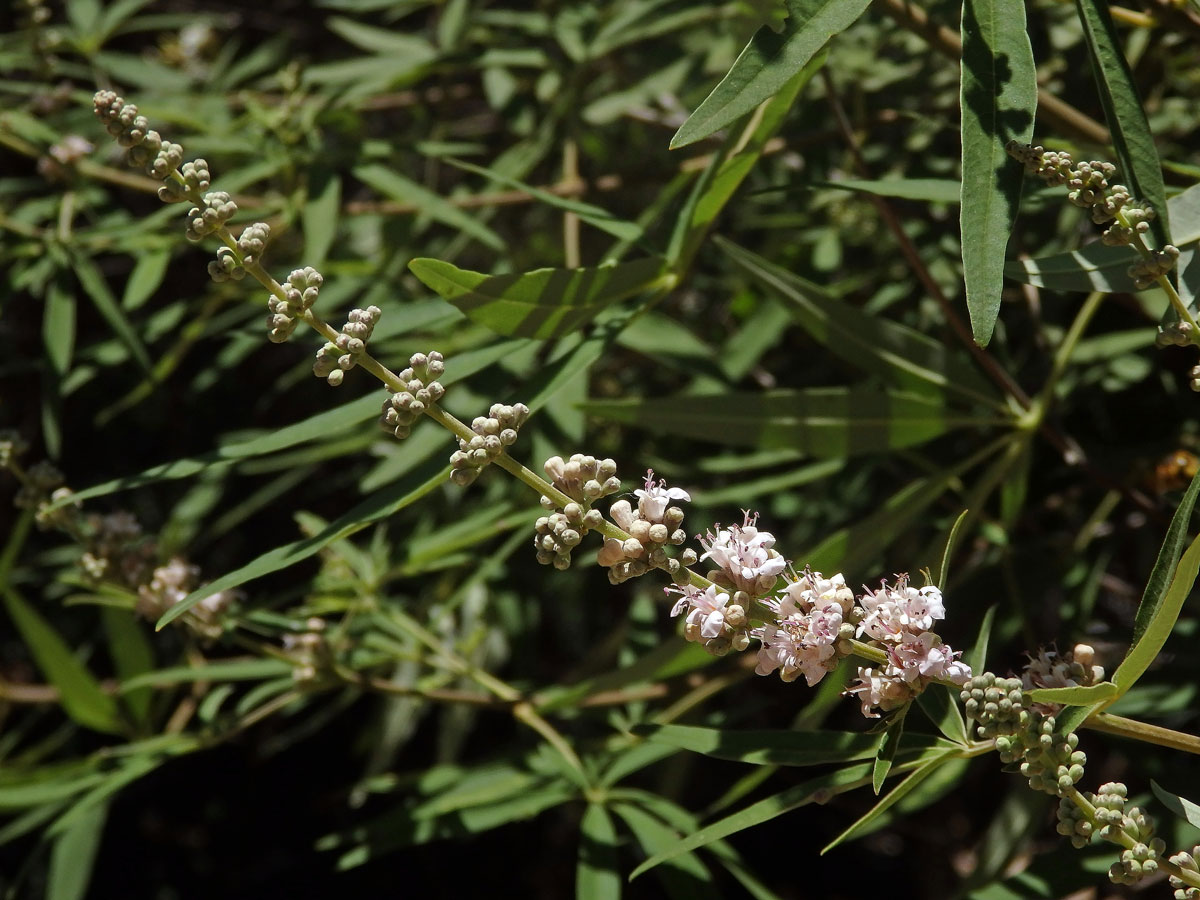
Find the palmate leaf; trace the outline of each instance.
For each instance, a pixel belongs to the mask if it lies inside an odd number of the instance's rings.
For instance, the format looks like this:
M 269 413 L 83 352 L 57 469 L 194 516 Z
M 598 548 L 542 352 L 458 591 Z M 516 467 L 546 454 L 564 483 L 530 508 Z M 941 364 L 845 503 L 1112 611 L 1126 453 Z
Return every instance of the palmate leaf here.
M 829 39 L 854 23 L 869 5 L 869 0 L 786 0 L 788 16 L 780 33 L 764 26 L 757 31 L 725 77 L 679 129 L 670 144 L 672 149 L 682 147 L 711 135 L 773 96 L 825 46 Z
M 580 405 L 585 412 L 612 421 L 641 426 L 651 431 L 738 446 L 751 446 L 760 449 L 790 448 L 815 457 L 830 458 L 879 452 L 922 444 L 956 428 L 1000 423 L 999 419 L 953 412 L 936 400 L 912 394 L 861 387 L 831 387 L 752 394 L 736 393 L 606 401 L 592 400 Z
M 1037 99 L 1036 73 L 1031 45 L 1026 29 L 1024 0 L 965 0 L 961 20 L 962 50 L 961 90 L 962 176 L 960 217 L 961 243 L 967 303 L 975 341 L 984 346 L 990 341 L 999 312 L 1005 253 L 1018 211 L 1023 169 L 1010 161 L 1004 149 L 1009 139 L 1028 144 L 1032 136 Z
M 546 339 L 576 331 L 607 307 L 628 297 L 671 283 L 673 279 L 664 280 L 665 262 L 655 256 L 629 262 L 575 269 L 544 269 L 510 275 L 488 275 L 463 269 L 436 259 L 420 258 L 410 261 L 409 268 L 421 281 L 459 309 L 471 320 L 501 335 Z

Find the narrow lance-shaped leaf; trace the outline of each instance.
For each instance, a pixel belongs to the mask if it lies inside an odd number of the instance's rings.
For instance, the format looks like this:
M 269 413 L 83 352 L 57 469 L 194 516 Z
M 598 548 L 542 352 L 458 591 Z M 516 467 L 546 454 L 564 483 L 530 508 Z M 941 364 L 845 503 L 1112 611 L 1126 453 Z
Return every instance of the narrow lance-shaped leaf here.
M 1200 806 L 1184 797 L 1168 792 L 1152 779 L 1151 786 L 1156 798 L 1175 815 L 1183 819 L 1193 826 L 1200 827 Z
M 1005 252 L 1018 210 L 1023 168 L 1006 156 L 1005 145 L 1010 140 L 1031 141 L 1037 98 L 1036 70 L 1026 26 L 1024 0 L 964 0 L 961 19 L 962 49 L 961 91 L 962 177 L 960 219 L 962 252 L 967 303 L 975 341 L 984 346 L 990 341 L 999 311 Z
M 1149 225 L 1159 247 L 1171 242 L 1167 202 L 1160 161 L 1146 115 L 1105 0 L 1076 0 L 1076 8 L 1082 27 L 1107 124 L 1110 129 L 1120 168 L 1119 180 L 1128 186 L 1136 199 L 1148 201 L 1159 215 Z
M 910 707 L 906 705 L 893 714 L 887 728 L 879 737 L 872 775 L 872 786 L 874 793 L 878 795 L 891 769 L 904 734 L 904 720 Z
M 1034 689 L 1028 692 L 1033 702 L 1060 704 L 1066 706 L 1090 706 L 1114 697 L 1118 690 L 1112 682 L 1102 682 L 1094 685 Z
M 1170 585 L 1139 638 L 1131 647 L 1127 655 L 1114 674 L 1113 681 L 1118 688 L 1119 694 L 1123 694 L 1133 686 L 1158 655 L 1171 633 L 1177 620 L 1183 604 L 1191 592 L 1200 568 L 1200 536 L 1189 547 L 1175 569 L 1175 573 Z
M 780 33 L 764 26 L 757 31 L 724 78 L 685 122 L 671 140 L 670 147 L 675 149 L 705 138 L 752 110 L 762 102 L 773 96 L 825 46 L 829 39 L 854 23 L 869 5 L 869 0 L 786 0 L 788 16 Z
M 60 636 L 41 614 L 12 588 L 6 588 L 3 592 L 4 602 L 10 617 L 44 675 L 59 690 L 61 703 L 68 716 L 83 726 L 106 733 L 119 733 L 121 728 L 116 701 L 102 690 L 94 676 L 76 657 Z
M 575 331 L 613 303 L 663 284 L 664 261 L 653 256 L 629 262 L 590 268 L 564 269 L 543 269 L 517 274 L 491 275 L 460 269 L 449 263 L 434 259 L 421 258 L 412 260 L 408 267 L 425 284 L 461 310 L 468 318 L 502 335 L 547 339 Z
M 1158 614 L 1186 541 L 1196 502 L 1200 494 L 1200 471 L 1194 477 L 1184 493 L 1172 518 L 1135 616 L 1131 645 L 1136 645 Z
M 621 897 L 621 877 L 617 870 L 617 856 L 616 851 L 617 837 L 616 830 L 611 818 L 602 804 L 589 803 L 581 821 L 576 886 L 576 897 L 580 900 L 604 900 Z
M 586 412 L 613 421 L 639 425 L 653 431 L 720 443 L 766 449 L 791 448 L 823 459 L 871 453 L 917 445 L 959 427 L 998 423 L 995 418 L 956 413 L 933 399 L 906 393 L 858 387 L 836 387 L 754 394 L 736 393 L 612 401 L 590 401 L 580 406 Z

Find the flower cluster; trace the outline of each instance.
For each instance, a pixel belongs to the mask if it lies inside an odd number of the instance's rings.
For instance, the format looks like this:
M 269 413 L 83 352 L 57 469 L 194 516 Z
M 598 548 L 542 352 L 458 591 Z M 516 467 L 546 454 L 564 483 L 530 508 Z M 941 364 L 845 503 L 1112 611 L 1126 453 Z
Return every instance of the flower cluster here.
M 289 275 L 285 284 L 281 286 L 283 294 L 282 298 L 273 294 L 268 297 L 268 313 L 267 323 L 269 328 L 268 339 L 273 343 L 281 343 L 287 341 L 296 328 L 297 321 L 317 300 L 324 277 L 315 269 L 311 267 L 293 270 Z
M 320 680 L 321 675 L 332 667 L 333 657 L 331 648 L 325 634 L 326 624 L 324 620 L 318 617 L 310 617 L 305 623 L 305 632 L 286 634 L 283 638 L 283 648 L 294 665 L 292 674 L 295 681 L 301 684 L 311 684 Z
M 745 511 L 743 524 L 719 528 L 714 534 L 711 530 L 698 539 L 705 551 L 699 559 L 708 560 L 717 567 L 709 571 L 708 578 L 726 589 L 744 592 L 754 598 L 770 593 L 787 564 L 786 559 L 774 549 L 775 538 L 770 532 L 760 531 L 756 526 L 758 515 Z
M 459 438 L 459 449 L 450 456 L 451 479 L 461 486 L 467 486 L 474 481 L 485 466 L 504 452 L 505 448 L 513 445 L 517 438 L 518 431 L 528 418 L 530 411 L 526 405 L 519 403 L 513 405 L 493 404 L 490 408 L 488 417 L 475 417 L 470 426 L 475 435 L 470 440 Z
M 702 643 L 707 652 L 715 656 L 722 656 L 733 650 L 742 651 L 748 647 L 751 634 L 747 629 L 748 621 L 745 607 L 737 602 L 731 603 L 731 595 L 712 583 L 703 591 L 690 584 L 667 587 L 668 592 L 676 593 L 680 595 L 671 612 L 672 617 L 687 612 L 684 627 L 684 638 L 690 642 Z
M 315 376 L 325 378 L 331 386 L 340 386 L 346 372 L 354 368 L 366 349 L 366 344 L 382 314 L 381 308 L 372 305 L 364 309 L 356 308 L 351 310 L 334 343 L 326 343 L 317 352 L 313 370 Z
M 154 569 L 149 581 L 138 587 L 138 598 L 135 609 L 140 615 L 153 621 L 161 617 L 166 611 L 186 598 L 192 591 L 201 586 L 199 581 L 200 569 L 180 557 L 173 557 L 167 564 Z M 186 624 L 199 634 L 208 638 L 217 638 L 222 632 L 221 619 L 239 596 L 236 591 L 224 590 L 208 595 L 192 606 L 183 617 Z
M 782 680 L 790 683 L 803 673 L 809 686 L 815 685 L 836 666 L 838 660 L 851 652 L 849 641 L 854 635 L 854 625 L 848 620 L 854 608 L 854 596 L 840 573 L 828 578 L 807 568 L 802 577 L 788 583 L 779 597 L 759 600 L 772 614 L 773 620 L 751 631 L 751 635 L 761 641 L 755 673 L 767 676 L 778 669 Z
M 635 490 L 636 507 L 624 498 L 612 504 L 609 513 L 613 521 L 631 536 L 623 541 L 607 537 L 597 559 L 599 564 L 608 568 L 610 582 L 617 584 L 656 568 L 664 569 L 676 584 L 686 584 L 690 576 L 685 568 L 697 562 L 694 551 L 685 550 L 677 558 L 667 554 L 666 546 L 681 546 L 688 538 L 681 526 L 684 518 L 683 508 L 670 504 L 676 500 L 690 500 L 690 495 L 682 489 L 667 486 L 662 478 L 656 481 L 652 470 L 648 470 L 642 488 Z
M 445 395 L 445 388 L 437 379 L 445 372 L 444 356 L 436 350 L 426 353 L 416 353 L 409 358 L 409 366 L 400 372 L 398 376 L 405 389 L 391 395 L 384 403 L 380 425 L 399 440 L 409 436 L 413 424 L 425 410 L 440 400 Z
M 947 681 L 961 685 L 971 677 L 971 669 L 960 660 L 961 653 L 950 648 L 931 630 L 935 621 L 944 618 L 945 612 L 941 591 L 931 584 L 918 589 L 911 586 L 906 575 L 899 575 L 891 586 L 885 580 L 877 591 L 866 589 L 859 601 L 857 634 L 868 636 L 881 645 L 887 654 L 887 663 L 881 668 L 859 668 L 858 680 L 846 693 L 859 695 L 865 716 L 876 717 L 871 708 L 887 711 L 901 706 L 920 693 L 932 681 Z
M 1036 656 L 1032 656 L 1023 671 L 1021 684 L 1024 690 L 1088 686 L 1101 682 L 1104 678 L 1104 668 L 1094 663 L 1095 651 L 1090 645 L 1078 644 L 1070 651 L 1061 655 L 1054 650 L 1040 649 Z M 1056 714 L 1061 708 L 1060 704 L 1034 703 L 1031 707 L 1047 715 Z
M 534 545 L 538 562 L 562 570 L 570 566 L 572 551 L 589 531 L 601 525 L 604 516 L 590 506 L 594 501 L 620 490 L 620 482 L 616 475 L 616 463 L 611 459 L 598 460 L 594 457 L 576 453 L 567 462 L 557 455 L 544 463 L 544 470 L 554 486 L 573 500 L 560 508 L 550 498 L 542 496 L 541 503 L 550 513 L 538 518 L 535 524 L 536 537 Z
M 182 162 L 183 150 L 181 146 L 164 140 L 158 132 L 151 129 L 147 118 L 139 114 L 136 106 L 127 103 L 112 91 L 103 90 L 97 92 L 93 98 L 94 113 L 104 124 L 106 129 L 126 151 L 125 161 L 131 166 L 143 168 L 151 177 L 161 180 L 167 179 Z

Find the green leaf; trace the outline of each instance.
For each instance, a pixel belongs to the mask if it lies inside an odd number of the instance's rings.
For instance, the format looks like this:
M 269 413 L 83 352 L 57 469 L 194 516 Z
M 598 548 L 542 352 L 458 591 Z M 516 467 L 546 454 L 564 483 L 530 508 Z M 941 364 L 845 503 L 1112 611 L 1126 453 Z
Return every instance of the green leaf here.
M 1028 694 L 1034 702 L 1060 704 L 1066 706 L 1093 706 L 1117 695 L 1116 685 L 1111 682 L 1102 682 L 1088 686 L 1076 686 L 1057 688 L 1043 688 L 1030 690 Z
M 965 658 L 973 673 L 981 673 L 986 670 L 987 653 L 992 628 L 996 612 L 996 606 L 989 607 L 983 618 L 977 638 L 970 651 L 965 654 Z
M 309 171 L 307 199 L 301 211 L 301 219 L 305 242 L 303 256 L 306 265 L 321 267 L 336 236 L 341 199 L 341 179 L 333 172 L 325 168 L 317 167 Z
M 165 250 L 149 250 L 139 253 L 132 271 L 126 281 L 121 301 L 121 308 L 128 312 L 138 309 L 157 291 L 165 277 L 170 261 L 170 251 Z
M 957 744 L 964 745 L 968 743 L 967 727 L 958 705 L 959 701 L 958 690 L 932 685 L 920 694 L 917 701 L 918 705 L 930 720 L 947 739 Z
M 864 313 L 834 296 L 824 289 L 719 236 L 714 241 L 729 258 L 781 301 L 796 321 L 830 352 L 864 370 L 880 376 L 894 386 L 916 392 L 941 395 L 956 394 L 968 400 L 999 408 L 993 389 L 970 364 L 948 350 L 945 344 L 898 323 Z
M 1105 0 L 1076 0 L 1076 8 L 1089 52 L 1101 102 L 1120 166 L 1119 181 L 1129 187 L 1134 198 L 1148 201 L 1158 214 L 1149 224 L 1159 247 L 1171 242 L 1168 207 L 1159 157 L 1146 115 Z
M 1200 805 L 1180 796 L 1167 791 L 1158 784 L 1155 780 L 1151 779 L 1151 786 L 1155 795 L 1162 804 L 1175 815 L 1196 827 L 1200 827 Z
M 975 341 L 983 347 L 990 341 L 999 311 L 1006 249 L 1019 207 L 1023 168 L 1008 157 L 1004 148 L 1009 139 L 1029 144 L 1032 136 L 1038 89 L 1033 54 L 1026 27 L 1024 0 L 964 0 L 961 19 L 962 57 L 960 104 L 961 111 L 962 179 L 960 215 L 961 243 L 967 303 Z
M 879 740 L 875 735 L 851 732 L 772 730 L 728 730 L 682 725 L 641 725 L 634 727 L 633 733 L 655 743 L 662 743 L 716 758 L 757 765 L 807 766 L 872 759 L 877 753 Z M 934 737 L 915 734 L 909 736 L 900 752 L 901 757 L 951 749 L 953 745 Z
M 674 270 L 681 273 L 687 270 L 718 216 L 758 161 L 768 141 L 779 128 L 796 98 L 812 76 L 824 65 L 826 53 L 822 52 L 787 81 L 768 102 L 759 107 L 740 134 L 731 134 L 699 179 L 679 215 L 672 233 L 667 255 Z
M 755 394 L 734 393 L 604 401 L 592 400 L 580 405 L 585 412 L 605 419 L 644 427 L 651 431 L 738 446 L 751 446 L 761 449 L 790 448 L 816 457 L 827 458 L 882 452 L 921 444 L 956 428 L 999 423 L 996 419 L 955 413 L 929 397 L 865 387 L 834 387 Z
M 617 869 L 617 834 L 612 820 L 604 806 L 598 803 L 589 803 L 584 813 L 581 823 L 576 885 L 576 897 L 580 900 L 604 900 L 621 897 L 621 879 Z
M 43 674 L 59 691 L 61 704 L 67 715 L 84 727 L 109 734 L 119 734 L 122 730 L 115 699 L 104 692 L 92 674 L 76 657 L 51 625 L 11 587 L 5 587 L 2 592 L 6 608 L 23 640 Z
M 712 884 L 711 873 L 696 854 L 687 853 L 673 859 L 658 868 L 657 872 L 669 897 L 676 898 L 708 898 L 719 900 L 720 895 Z M 625 823 L 648 857 L 669 850 L 679 839 L 679 833 L 673 828 L 642 808 L 631 803 L 619 802 L 613 804 L 612 809 Z
M 102 836 L 108 810 L 107 802 L 94 805 L 77 817 L 70 827 L 55 839 L 51 853 L 46 892 L 47 900 L 81 900 L 85 897 Z
M 419 279 L 475 322 L 503 335 L 545 339 L 576 331 L 606 307 L 630 296 L 664 285 L 664 262 L 655 256 L 629 262 L 575 269 L 543 269 L 508 275 L 489 275 L 462 269 L 436 259 L 418 258 L 409 262 L 409 268 Z
M 1005 263 L 1004 274 L 1015 281 L 1055 290 L 1088 292 L 1097 291 L 1108 293 L 1127 293 L 1137 290 L 1127 270 L 1138 258 L 1136 252 L 1129 246 L 1107 246 L 1097 241 L 1078 250 L 1059 253 L 1043 257 L 1014 260 Z
M 938 587 L 944 590 L 947 582 L 950 562 L 957 534 L 961 526 L 968 516 L 969 510 L 964 510 L 955 521 L 948 535 L 938 576 L 935 582 Z
M 762 102 L 782 92 L 792 78 L 814 59 L 831 38 L 853 24 L 867 8 L 870 0 L 787 0 L 788 17 L 780 34 L 764 26 L 757 31 L 722 80 L 673 136 L 669 147 L 676 149 L 707 137 L 752 110 Z
M 113 295 L 99 269 L 93 261 L 76 250 L 69 248 L 71 264 L 83 290 L 92 300 L 97 310 L 108 323 L 114 333 L 147 375 L 151 375 L 152 364 L 145 346 Z
M 352 508 L 316 535 L 279 546 L 257 557 L 249 563 L 194 591 L 167 611 L 158 621 L 156 628 L 161 629 L 206 597 L 223 590 L 239 586 L 254 579 L 285 568 L 314 555 L 332 542 L 346 537 L 412 504 L 448 480 L 448 470 L 435 459 L 394 484 L 378 491 Z
M 626 241 L 638 241 L 643 235 L 645 230 L 637 224 L 617 217 L 600 207 L 559 196 L 532 186 L 491 169 L 454 158 L 444 158 L 445 162 L 458 168 L 478 174 L 511 188 L 525 192 L 535 199 L 549 206 L 578 215 L 580 219 L 609 234 Z
M 201 681 L 205 682 L 258 681 L 291 674 L 294 666 L 283 660 L 272 658 L 222 660 L 199 666 L 182 666 L 150 671 L 128 679 L 121 684 L 120 691 L 127 694 L 145 687 L 161 687 L 166 685 Z
M 961 180 L 928 178 L 900 179 L 891 178 L 876 180 L 842 179 L 835 181 L 812 181 L 812 187 L 830 188 L 868 194 L 878 196 L 951 205 L 958 205 L 961 199 L 962 185 Z
M 43 315 L 43 342 L 48 360 L 54 373 L 61 378 L 69 370 L 74 349 L 76 330 L 76 308 L 74 295 L 65 290 L 56 278 L 47 285 Z
M 1176 567 L 1171 583 L 1149 617 L 1144 631 L 1134 643 L 1113 676 L 1113 681 L 1121 695 L 1133 686 L 1158 655 L 1171 633 L 1184 603 L 1191 592 L 1200 568 L 1200 537 L 1196 537 Z
M 889 773 L 896 756 L 904 731 L 904 721 L 910 706 L 906 705 L 891 715 L 886 729 L 878 739 L 872 775 L 872 786 L 874 793 L 878 795 Z
M 120 679 L 126 682 L 153 669 L 154 664 L 154 653 L 146 633 L 146 624 L 127 610 L 105 607 L 100 612 L 109 648 L 109 655 Z M 133 721 L 139 726 L 146 726 L 149 721 L 152 691 L 147 688 L 142 690 L 126 691 L 123 699 Z
M 448 200 L 383 165 L 373 163 L 355 167 L 353 175 L 382 194 L 398 202 L 416 206 L 421 212 L 433 219 L 467 234 L 494 250 L 501 251 L 506 250 L 504 240 L 479 218 L 455 206 Z
M 1200 472 L 1197 472 L 1181 498 L 1170 523 L 1136 612 L 1130 645 L 1136 645 L 1156 618 L 1163 603 L 1172 575 L 1180 558 L 1189 531 L 1195 505 L 1200 493 Z
M 841 844 L 854 838 L 862 831 L 866 830 L 876 819 L 920 785 L 922 781 L 954 756 L 950 753 L 945 753 L 926 761 L 906 778 L 893 790 L 854 823 L 824 847 L 821 851 L 822 855 Z
M 432 45 L 408 30 L 395 30 L 366 25 L 352 19 L 338 16 L 327 19 L 325 25 L 332 31 L 359 49 L 389 57 L 405 57 L 411 59 L 424 61 L 435 58 L 437 54 Z

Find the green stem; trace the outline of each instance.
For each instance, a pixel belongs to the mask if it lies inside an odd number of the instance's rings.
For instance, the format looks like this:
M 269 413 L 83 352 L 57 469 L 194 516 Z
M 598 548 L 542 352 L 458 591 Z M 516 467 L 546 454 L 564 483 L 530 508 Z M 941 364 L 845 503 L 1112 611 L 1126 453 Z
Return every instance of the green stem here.
M 1099 712 L 1091 716 L 1083 723 L 1083 727 L 1190 753 L 1200 755 L 1200 737 L 1105 712 Z

